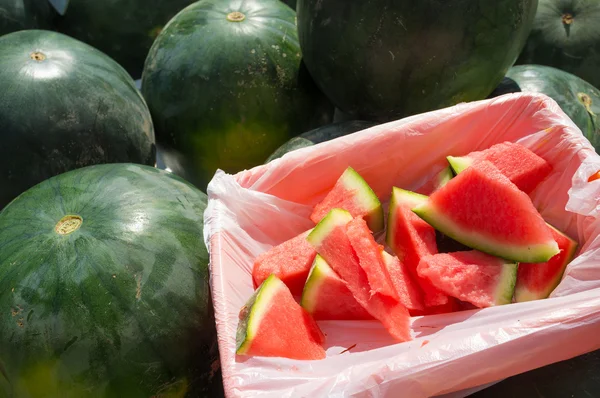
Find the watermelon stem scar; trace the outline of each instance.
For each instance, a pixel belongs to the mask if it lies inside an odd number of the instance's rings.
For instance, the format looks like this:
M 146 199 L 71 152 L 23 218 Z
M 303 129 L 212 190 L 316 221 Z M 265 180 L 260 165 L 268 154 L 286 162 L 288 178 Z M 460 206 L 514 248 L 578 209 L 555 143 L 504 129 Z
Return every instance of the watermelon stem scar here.
M 234 12 L 232 12 L 227 15 L 227 20 L 231 22 L 240 22 L 244 20 L 245 20 L 245 16 L 243 13 L 236 11 Z
M 56 232 L 61 235 L 67 235 L 79 229 L 83 222 L 83 220 L 80 216 L 74 215 L 66 215 L 58 221 L 55 227 Z
M 30 54 L 30 58 L 36 61 L 41 62 L 45 60 L 46 59 L 46 55 L 40 52 L 35 51 L 37 52 L 33 52 Z

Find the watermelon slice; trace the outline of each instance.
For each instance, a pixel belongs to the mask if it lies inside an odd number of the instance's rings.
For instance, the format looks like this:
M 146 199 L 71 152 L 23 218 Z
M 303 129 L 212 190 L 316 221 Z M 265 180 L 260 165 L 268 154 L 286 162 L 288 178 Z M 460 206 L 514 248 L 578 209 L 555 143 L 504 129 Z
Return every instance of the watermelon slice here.
M 561 279 L 567 265 L 574 257 L 578 244 L 572 239 L 548 224 L 550 230 L 560 249 L 560 253 L 551 258 L 548 262 L 542 263 L 521 263 L 519 266 L 515 291 L 515 301 L 520 302 L 547 298 L 560 282 Z
M 400 303 L 406 307 L 412 315 L 420 315 L 425 309 L 423 302 L 423 294 L 418 284 L 414 281 L 408 268 L 396 257 L 382 250 L 382 254 L 383 262 L 390 276 L 395 289 L 399 298 Z
M 252 296 L 240 312 L 240 319 L 238 326 L 236 339 L 238 355 L 267 356 L 275 356 L 293 359 L 315 360 L 325 358 L 326 354 L 322 346 L 325 337 L 314 320 L 294 299 L 286 285 L 273 274 L 265 280 Z
M 392 193 L 389 208 L 387 233 L 386 238 L 387 244 L 409 270 L 424 292 L 424 304 L 428 307 L 438 306 L 447 304 L 449 298 L 427 280 L 419 276 L 417 272 L 417 266 L 423 256 L 434 254 L 438 253 L 436 242 L 436 231 L 428 224 L 411 211 L 412 208 L 427 201 L 426 196 L 394 187 Z
M 429 197 L 428 201 L 414 208 L 413 211 L 435 228 L 446 235 L 463 244 L 486 253 L 518 262 L 546 262 L 559 251 L 558 246 L 540 214 L 536 210 L 527 194 L 519 190 L 513 183 L 488 161 L 479 161 L 466 169 Z
M 333 188 L 320 203 L 316 205 L 310 218 L 313 222 L 318 223 L 324 217 L 334 208 L 338 208 L 346 210 L 354 217 L 362 216 L 365 220 L 373 232 L 378 232 L 384 229 L 384 218 L 383 209 L 377 196 L 363 178 L 352 168 L 348 167 L 338 180 Z
M 261 285 L 271 274 L 275 275 L 288 286 L 294 296 L 301 296 L 309 272 L 316 255 L 314 248 L 308 243 L 306 239 L 311 230 L 309 230 L 263 253 L 256 258 L 253 267 L 252 275 L 255 288 Z
M 369 320 L 373 318 L 355 299 L 344 281 L 337 275 L 320 255 L 316 255 L 315 259 L 302 294 L 301 305 L 304 308 L 312 315 L 315 320 Z
M 447 159 L 455 173 L 458 174 L 475 162 L 484 160 L 492 163 L 520 189 L 526 193 L 532 192 L 542 180 L 543 180 L 552 172 L 552 166 L 545 160 L 533 152 L 522 145 L 515 143 L 506 142 L 494 145 L 486 150 L 473 152 L 463 157 L 456 157 L 448 156 Z
M 454 253 L 443 253 L 424 257 L 418 265 L 418 274 L 429 279 L 434 285 L 447 294 L 460 300 L 468 302 L 480 308 L 511 303 L 515 286 L 518 264 L 474 250 Z
M 371 295 L 378 293 L 399 300 L 398 294 L 393 284 L 389 274 L 388 269 L 384 263 L 382 253 L 383 247 L 376 242 L 369 228 L 364 220 L 360 217 L 356 217 L 346 225 L 346 233 L 352 247 L 358 258 L 360 265 L 366 274 L 371 290 Z
M 410 316 L 406 308 L 396 300 L 384 295 L 378 294 L 371 295 L 371 290 L 366 273 L 361 267 L 357 256 L 353 249 L 346 233 L 346 226 L 353 219 L 350 213 L 342 209 L 332 209 L 326 217 L 322 219 L 309 235 L 307 239 L 338 275 L 343 279 L 356 300 L 364 308 L 375 318 L 380 321 L 392 336 L 399 341 L 407 341 L 411 339 L 410 332 Z

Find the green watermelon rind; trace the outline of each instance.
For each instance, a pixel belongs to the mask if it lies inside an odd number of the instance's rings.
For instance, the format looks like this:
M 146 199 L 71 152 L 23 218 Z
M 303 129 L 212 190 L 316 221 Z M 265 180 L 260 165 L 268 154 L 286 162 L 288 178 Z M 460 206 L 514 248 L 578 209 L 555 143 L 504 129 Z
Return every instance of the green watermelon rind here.
M 439 189 L 447 184 L 454 176 L 453 167 L 449 166 L 445 168 L 436 176 L 435 186 L 436 190 Z
M 578 248 L 578 243 L 574 240 L 551 225 L 547 223 L 548 226 L 567 238 L 571 244 L 569 247 L 569 253 L 562 265 L 562 269 L 552 281 L 545 290 L 537 292 L 531 291 L 525 288 L 520 289 L 516 288 L 514 294 L 515 302 L 525 302 L 547 298 L 561 282 L 565 270 L 567 266 L 574 258 Z
M 318 223 L 307 237 L 308 242 L 315 248 L 319 247 L 329 234 L 337 227 L 344 226 L 354 218 L 351 215 L 348 211 L 338 208 L 334 208 Z
M 329 276 L 335 273 L 321 256 L 317 254 L 315 258 L 304 287 L 300 304 L 305 310 L 311 314 L 313 313 L 317 302 L 316 296 L 327 276 Z
M 395 234 L 394 221 L 396 218 L 396 213 L 398 206 L 402 203 L 406 204 L 412 208 L 426 202 L 428 198 L 428 196 L 396 187 L 392 187 L 392 193 L 389 205 L 388 223 L 386 233 L 386 244 L 396 253 L 396 249 L 393 238 Z
M 474 160 L 466 156 L 462 157 L 447 156 L 447 160 L 450 165 L 451 168 L 454 173 L 458 174 L 463 171 L 467 168 L 472 165 L 473 161 Z
M 478 233 L 469 231 L 461 228 L 453 222 L 441 211 L 437 210 L 429 200 L 411 210 L 433 227 L 447 236 L 467 246 L 492 255 L 509 260 L 528 263 L 545 262 L 558 253 L 559 251 L 557 243 L 554 241 L 543 244 L 522 246 L 507 244 L 498 241 L 494 241 L 491 237 L 485 237 Z
M 269 305 L 272 301 L 272 297 L 285 286 L 281 280 L 273 274 L 266 279 L 250 298 L 245 305 L 247 312 L 245 316 L 239 321 L 236 336 L 236 354 L 241 355 L 245 355 L 250 349 L 254 338 L 260 326 L 262 320 L 267 311 L 270 307 Z
M 364 218 L 372 232 L 378 232 L 384 229 L 384 214 L 382 205 L 377 195 L 369 185 L 359 173 L 355 171 L 352 167 L 348 167 L 344 172 L 340 178 L 345 189 L 359 193 L 360 194 L 355 195 L 355 199 L 360 206 L 364 208 L 367 214 Z
M 518 263 L 505 263 L 502 265 L 503 269 L 500 277 L 497 289 L 495 293 L 494 298 L 495 305 L 500 305 L 511 304 L 515 290 L 517 275 L 518 267 Z

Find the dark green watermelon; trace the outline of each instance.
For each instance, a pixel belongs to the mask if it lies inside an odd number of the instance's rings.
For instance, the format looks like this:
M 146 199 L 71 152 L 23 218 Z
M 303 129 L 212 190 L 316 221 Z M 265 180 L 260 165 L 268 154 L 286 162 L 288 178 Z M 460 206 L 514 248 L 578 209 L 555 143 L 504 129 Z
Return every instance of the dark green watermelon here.
M 101 50 L 116 60 L 135 78 L 140 77 L 142 72 L 145 59 L 152 44 L 164 26 L 175 14 L 196 0 L 70 0 L 65 15 L 57 21 L 59 31 L 85 42 Z
M 315 81 L 336 107 L 361 119 L 386 121 L 467 101 L 482 99 L 492 92 L 519 54 L 529 33 L 536 10 L 537 0 L 456 0 L 450 1 L 428 0 L 412 0 L 400 1 L 378 0 L 351 1 L 345 0 L 298 0 L 298 31 L 305 62 Z
M 281 157 L 287 153 L 294 150 L 314 145 L 369 128 L 375 125 L 375 123 L 364 121 L 355 121 L 357 120 L 335 123 L 317 128 L 293 138 L 281 146 L 271 154 L 265 163 Z
M 93 166 L 69 172 L 44 181 L 21 195 L 0 213 L 0 309 L 0 397 L 158 397 L 209 396 L 213 373 L 218 371 L 216 334 L 209 289 L 208 254 L 203 241 L 203 215 L 207 202 L 206 195 L 178 177 L 151 167 L 131 164 L 110 164 Z
M 520 65 L 512 67 L 508 72 L 506 77 L 510 79 L 516 84 L 517 91 L 542 93 L 554 99 L 562 109 L 582 131 L 598 151 L 600 151 L 600 122 L 598 118 L 600 114 L 600 90 L 578 77 L 567 72 L 555 68 L 538 65 Z
M 130 76 L 118 64 L 101 52 L 81 42 L 59 33 L 39 30 L 28 30 L 13 33 L 0 37 L 0 171 L 0 209 L 25 190 L 50 177 L 74 169 L 94 164 L 125 162 L 155 165 L 155 150 L 153 126 L 149 110 Z
M 532 31 L 524 49 L 517 62 L 519 64 L 537 64 L 551 66 L 575 74 L 596 87 L 600 87 L 600 75 L 598 71 L 600 67 L 600 2 L 587 0 L 540 0 Z
M 166 166 L 198 186 L 203 190 L 218 168 L 232 173 L 261 164 L 276 148 L 294 136 L 330 121 L 333 113 L 333 107 L 318 90 L 301 61 L 301 55 L 297 37 L 294 10 L 277 0 L 202 0 L 188 7 L 169 22 L 152 47 L 146 62 L 142 82 L 142 91 L 149 105 L 155 124 L 158 144 L 162 147 Z
M 504 77 L 500 83 L 488 97 L 489 98 L 493 98 L 497 97 L 501 95 L 512 93 L 521 92 L 519 85 L 512 79 L 508 77 Z
M 53 19 L 55 15 L 48 0 L 0 0 L 0 36 L 20 30 L 41 28 L 45 29 L 51 27 Z

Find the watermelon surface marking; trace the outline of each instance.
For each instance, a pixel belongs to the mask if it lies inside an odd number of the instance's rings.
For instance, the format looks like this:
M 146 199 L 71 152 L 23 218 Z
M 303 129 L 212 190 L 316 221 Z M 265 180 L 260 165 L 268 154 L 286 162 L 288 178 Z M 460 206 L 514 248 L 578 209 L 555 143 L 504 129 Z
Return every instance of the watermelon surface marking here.
M 518 264 L 474 250 L 454 253 L 443 253 L 424 257 L 419 264 L 418 271 L 420 275 L 427 278 L 437 287 L 449 295 L 472 304 L 481 308 L 498 305 L 509 304 L 512 300 L 516 279 Z
M 413 279 L 410 271 L 404 264 L 400 262 L 398 258 L 382 250 L 383 261 L 391 278 L 393 285 L 396 290 L 399 297 L 400 303 L 406 307 L 412 315 L 425 310 L 423 302 L 423 294 L 418 284 Z
M 520 302 L 547 298 L 560 282 L 565 269 L 568 264 L 573 258 L 579 244 L 552 226 L 548 225 L 561 251 L 547 262 L 543 263 L 521 263 L 519 266 L 515 291 L 515 301 Z
M 317 320 L 370 320 L 374 318 L 356 301 L 346 284 L 335 272 L 320 255 L 317 255 L 308 277 L 302 296 L 301 305 Z
M 410 316 L 406 308 L 397 301 L 379 294 L 372 295 L 367 276 L 362 268 L 346 234 L 346 226 L 352 219 L 351 213 L 341 209 L 332 209 L 328 215 L 312 230 L 307 239 L 332 268 L 346 283 L 357 302 L 361 305 L 375 318 L 379 320 L 393 337 L 400 341 L 407 341 L 411 339 L 410 332 Z
M 354 217 L 362 216 L 374 233 L 384 229 L 384 221 L 383 210 L 380 202 L 377 196 L 363 178 L 352 168 L 348 167 L 337 181 L 333 188 L 320 203 L 316 205 L 310 218 L 313 222 L 318 223 L 331 210 L 335 208 L 343 209 L 349 212 Z
M 242 355 L 269 356 L 277 356 L 295 359 L 315 360 L 325 358 L 326 354 L 323 348 L 324 336 L 314 320 L 294 299 L 291 293 L 284 283 L 273 275 L 267 278 L 241 310 L 236 339 L 237 343 L 237 354 Z
M 414 208 L 413 211 L 435 228 L 457 241 L 475 249 L 494 255 L 519 262 L 545 262 L 558 253 L 558 246 L 540 214 L 536 210 L 527 194 L 519 190 L 513 183 L 488 161 L 480 161 L 463 171 L 437 192 L 432 194 L 427 202 Z
M 272 274 L 276 275 L 279 279 L 287 285 L 293 295 L 299 296 L 301 295 L 309 272 L 316 254 L 314 248 L 307 242 L 306 238 L 311 230 L 308 230 L 297 236 L 274 247 L 258 256 L 254 262 L 252 275 L 255 288 L 257 287 Z

